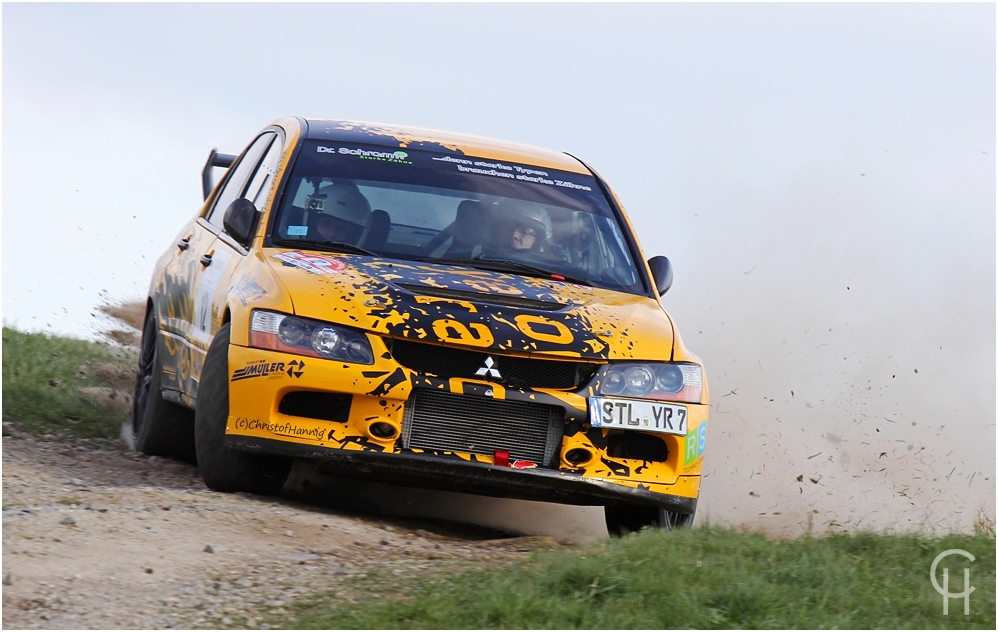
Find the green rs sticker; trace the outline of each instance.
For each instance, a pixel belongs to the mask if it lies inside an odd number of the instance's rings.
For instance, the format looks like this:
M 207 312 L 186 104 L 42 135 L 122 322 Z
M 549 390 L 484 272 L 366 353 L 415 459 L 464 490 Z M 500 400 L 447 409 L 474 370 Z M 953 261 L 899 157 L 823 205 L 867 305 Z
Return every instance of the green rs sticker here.
M 706 439 L 706 423 L 701 423 L 695 429 L 685 436 L 685 454 L 684 465 L 688 465 L 704 454 Z

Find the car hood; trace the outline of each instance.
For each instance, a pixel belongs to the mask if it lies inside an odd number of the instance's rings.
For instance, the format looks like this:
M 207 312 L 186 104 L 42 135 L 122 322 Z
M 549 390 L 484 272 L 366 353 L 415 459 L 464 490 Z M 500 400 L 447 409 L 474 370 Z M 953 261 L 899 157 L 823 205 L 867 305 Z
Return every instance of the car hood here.
M 367 256 L 282 249 L 265 249 L 265 258 L 290 293 L 296 315 L 362 329 L 379 335 L 473 348 L 575 358 L 665 360 L 671 357 L 674 336 L 672 322 L 656 300 L 646 297 L 535 277 L 455 266 L 395 260 Z

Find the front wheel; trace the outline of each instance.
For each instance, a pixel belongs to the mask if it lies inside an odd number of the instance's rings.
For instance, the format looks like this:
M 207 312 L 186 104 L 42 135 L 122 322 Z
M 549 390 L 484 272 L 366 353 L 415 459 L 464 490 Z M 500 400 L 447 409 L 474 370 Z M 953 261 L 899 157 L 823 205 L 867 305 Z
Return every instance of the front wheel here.
M 198 390 L 195 417 L 195 434 L 198 465 L 205 484 L 211 489 L 222 492 L 247 492 L 261 494 L 276 494 L 283 486 L 288 476 L 292 463 L 290 459 L 265 455 L 250 455 L 224 446 L 225 432 L 229 411 L 229 386 L 228 355 L 231 326 L 227 323 L 220 328 L 210 345 L 204 362 Z
M 631 532 L 637 532 L 644 528 L 650 528 L 666 530 L 674 530 L 691 527 L 694 515 L 671 511 L 654 507 L 626 505 L 624 506 L 608 506 L 604 507 L 605 520 L 607 529 L 611 537 L 619 537 Z

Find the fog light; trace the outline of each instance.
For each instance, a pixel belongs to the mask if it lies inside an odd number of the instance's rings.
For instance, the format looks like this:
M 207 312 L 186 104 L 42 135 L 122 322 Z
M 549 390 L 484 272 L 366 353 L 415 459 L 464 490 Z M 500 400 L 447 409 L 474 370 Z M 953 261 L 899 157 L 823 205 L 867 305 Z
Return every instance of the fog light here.
M 393 425 L 385 422 L 375 422 L 370 425 L 369 430 L 370 434 L 378 438 L 385 439 L 390 439 L 395 438 L 396 434 L 397 434 L 396 429 Z
M 594 457 L 590 450 L 583 448 L 574 448 L 567 451 L 564 456 L 565 461 L 574 466 L 576 466 L 589 461 Z

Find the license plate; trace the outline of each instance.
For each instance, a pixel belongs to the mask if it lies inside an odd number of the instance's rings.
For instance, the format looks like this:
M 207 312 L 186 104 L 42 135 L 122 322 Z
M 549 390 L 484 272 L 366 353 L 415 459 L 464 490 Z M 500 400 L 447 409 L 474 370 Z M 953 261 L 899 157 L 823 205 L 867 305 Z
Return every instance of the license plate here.
M 687 435 L 687 408 L 683 406 L 649 401 L 602 397 L 591 397 L 589 401 L 590 423 L 595 427 L 619 428 L 682 435 Z

